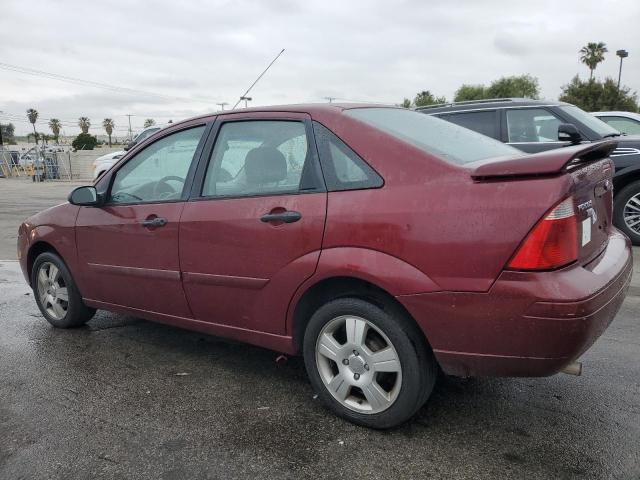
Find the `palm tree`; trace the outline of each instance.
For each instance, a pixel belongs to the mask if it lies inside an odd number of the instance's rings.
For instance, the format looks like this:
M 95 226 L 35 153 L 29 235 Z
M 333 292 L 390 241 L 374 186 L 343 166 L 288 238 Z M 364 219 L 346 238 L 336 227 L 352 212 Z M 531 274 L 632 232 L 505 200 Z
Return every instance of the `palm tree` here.
M 53 118 L 51 119 L 50 119 L 48 124 L 53 134 L 55 142 L 58 143 L 59 139 L 59 136 L 61 128 L 61 123 L 59 119 Z
M 82 131 L 82 133 L 87 134 L 91 125 L 90 120 L 89 118 L 85 117 L 80 117 L 79 120 L 78 124 Z
M 155 125 L 156 124 L 155 120 L 149 118 L 144 121 L 144 128 L 147 128 Z
M 593 73 L 598 64 L 604 60 L 604 54 L 608 52 L 608 50 L 605 43 L 601 42 L 596 43 L 594 42 L 590 42 L 579 51 L 580 55 L 580 61 L 585 64 L 589 68 L 590 72 L 590 80 L 594 79 L 593 78 Z
M 32 125 L 33 126 L 35 141 L 37 145 L 38 142 L 38 136 L 36 132 L 35 124 L 39 115 L 39 114 L 36 109 L 31 108 L 27 110 L 27 116 L 29 121 Z
M 109 140 L 109 147 L 111 147 L 111 137 L 115 124 L 113 120 L 109 118 L 105 118 L 103 121 L 103 126 L 108 136 Z

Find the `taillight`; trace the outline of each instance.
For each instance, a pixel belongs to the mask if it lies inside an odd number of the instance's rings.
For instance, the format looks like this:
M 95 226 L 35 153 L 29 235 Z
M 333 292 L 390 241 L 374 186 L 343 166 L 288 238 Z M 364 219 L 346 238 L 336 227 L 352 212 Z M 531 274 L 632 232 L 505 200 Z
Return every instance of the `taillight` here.
M 539 221 L 531 231 L 508 263 L 507 268 L 517 270 L 548 270 L 560 268 L 577 260 L 578 252 L 578 229 L 573 197 L 568 197 L 557 205 Z

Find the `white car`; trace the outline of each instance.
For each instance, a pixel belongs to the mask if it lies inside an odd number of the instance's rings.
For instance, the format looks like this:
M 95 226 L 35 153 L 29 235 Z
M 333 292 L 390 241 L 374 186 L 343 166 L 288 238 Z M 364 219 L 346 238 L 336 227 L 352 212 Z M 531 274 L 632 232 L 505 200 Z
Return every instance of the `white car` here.
M 93 175 L 93 179 L 95 180 L 101 176 L 115 164 L 126 152 L 124 151 L 115 151 L 97 158 L 93 163 L 94 172 Z
M 590 112 L 595 116 L 620 132 L 629 135 L 640 135 L 640 114 L 626 111 L 608 111 L 604 112 Z

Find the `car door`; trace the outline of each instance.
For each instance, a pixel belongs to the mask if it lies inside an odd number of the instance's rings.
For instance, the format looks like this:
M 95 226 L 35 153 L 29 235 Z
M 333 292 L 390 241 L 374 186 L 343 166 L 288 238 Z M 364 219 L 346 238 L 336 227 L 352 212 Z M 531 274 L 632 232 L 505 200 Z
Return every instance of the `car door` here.
M 319 165 L 309 117 L 304 114 L 228 114 L 216 123 L 214 141 L 208 161 L 201 161 L 191 199 L 185 206 L 180 225 L 180 254 L 184 288 L 195 319 L 238 328 L 283 335 L 288 304 L 296 289 L 314 273 L 319 257 L 325 221 L 327 197 Z
M 131 157 L 112 174 L 105 204 L 100 207 L 81 207 L 76 222 L 76 236 L 78 255 L 83 277 L 83 295 L 91 300 L 174 316 L 192 317 L 181 284 L 178 249 L 179 221 L 195 170 L 195 162 L 202 148 L 206 125 L 200 124 L 167 133 Z
M 548 109 L 538 107 L 534 108 L 528 107 L 523 108 L 507 108 L 503 110 L 504 115 L 505 128 L 507 136 L 507 143 L 512 146 L 528 153 L 535 153 L 570 145 L 569 142 L 558 141 L 558 126 L 565 122 Z

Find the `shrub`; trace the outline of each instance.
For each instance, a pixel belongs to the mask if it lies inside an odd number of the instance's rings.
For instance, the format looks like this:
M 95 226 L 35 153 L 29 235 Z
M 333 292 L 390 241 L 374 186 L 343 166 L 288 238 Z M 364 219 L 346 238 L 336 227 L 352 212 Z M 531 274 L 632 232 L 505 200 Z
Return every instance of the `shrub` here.
M 74 139 L 72 143 L 72 147 L 77 150 L 93 150 L 97 144 L 97 138 L 87 133 L 81 133 Z

